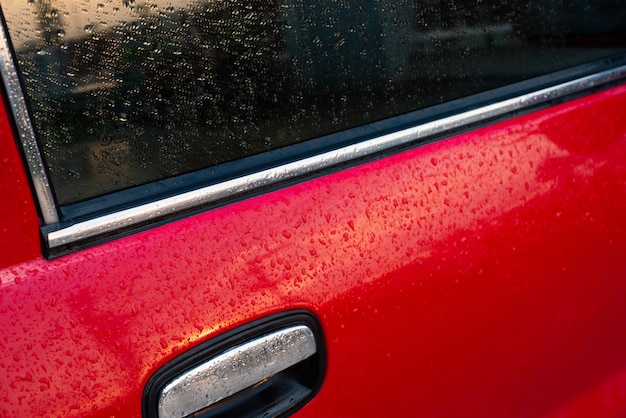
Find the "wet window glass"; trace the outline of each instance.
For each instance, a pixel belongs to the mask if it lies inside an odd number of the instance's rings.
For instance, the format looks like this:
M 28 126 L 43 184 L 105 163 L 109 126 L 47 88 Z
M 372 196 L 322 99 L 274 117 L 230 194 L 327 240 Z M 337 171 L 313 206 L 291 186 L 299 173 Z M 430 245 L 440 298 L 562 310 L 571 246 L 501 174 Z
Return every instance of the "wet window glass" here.
M 326 2 L 299 0 L 2 0 L 1 5 L 58 203 L 63 205 L 219 164 L 451 100 L 615 54 L 626 49 L 626 5 L 619 0 L 554 0 L 529 2 L 518 0 L 397 0 L 336 0 Z

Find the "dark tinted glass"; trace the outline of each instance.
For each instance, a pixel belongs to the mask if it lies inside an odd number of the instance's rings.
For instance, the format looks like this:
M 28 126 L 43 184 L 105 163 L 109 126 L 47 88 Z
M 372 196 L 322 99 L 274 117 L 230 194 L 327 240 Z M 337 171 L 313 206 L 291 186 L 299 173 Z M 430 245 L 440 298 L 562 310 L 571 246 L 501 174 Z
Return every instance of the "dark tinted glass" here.
M 192 171 L 458 98 L 614 54 L 625 47 L 626 8 L 620 0 L 481 1 L 451 0 L 406 1 L 352 0 L 325 2 L 310 0 L 150 0 L 3 0 L 2 6 L 59 204 L 69 204 L 106 193 Z

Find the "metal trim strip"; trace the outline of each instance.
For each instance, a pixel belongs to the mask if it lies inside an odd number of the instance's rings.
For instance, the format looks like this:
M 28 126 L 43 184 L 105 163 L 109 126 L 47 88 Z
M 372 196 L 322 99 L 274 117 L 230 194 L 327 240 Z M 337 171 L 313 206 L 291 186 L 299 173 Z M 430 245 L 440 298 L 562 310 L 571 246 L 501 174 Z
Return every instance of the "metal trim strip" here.
M 8 35 L 2 21 L 0 23 L 0 73 L 4 83 L 10 105 L 32 180 L 42 217 L 45 224 L 51 224 L 59 222 L 59 218 L 51 187 L 44 164 L 41 152 L 38 145 L 18 75 L 12 55 Z
M 439 135 L 484 120 L 501 116 L 509 112 L 517 111 L 619 80 L 626 77 L 626 65 L 560 84 L 455 115 L 378 137 L 355 144 L 258 172 L 128 209 L 80 222 L 48 233 L 47 238 L 50 249 L 58 248 L 69 244 L 131 227 L 208 204 L 239 193 L 273 185 L 283 181 L 303 176 L 344 163 L 435 135 Z

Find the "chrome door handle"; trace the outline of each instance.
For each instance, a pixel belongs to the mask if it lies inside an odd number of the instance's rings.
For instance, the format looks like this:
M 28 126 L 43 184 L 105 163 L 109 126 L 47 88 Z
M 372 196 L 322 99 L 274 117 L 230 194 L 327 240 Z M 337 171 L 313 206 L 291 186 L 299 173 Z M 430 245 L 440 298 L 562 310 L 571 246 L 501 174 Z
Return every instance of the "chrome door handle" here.
M 211 347 L 211 340 L 208 349 L 184 358 L 180 364 L 176 363 L 157 378 L 157 382 L 148 385 L 148 409 L 144 408 L 144 415 L 161 418 L 183 418 L 191 415 L 203 417 L 244 416 L 279 416 L 296 409 L 299 404 L 305 403 L 318 391 L 323 375 L 323 354 L 318 346 L 322 345 L 320 328 L 303 314 L 291 315 L 296 322 L 285 320 L 285 315 L 281 315 L 279 320 L 271 319 L 269 328 L 265 321 L 231 337 L 219 341 L 216 347 Z
M 299 325 L 269 334 L 229 350 L 219 356 L 208 361 L 187 372 L 173 381 L 164 388 L 159 399 L 159 418 L 181 418 L 210 406 L 240 391 L 259 383 L 315 354 L 317 350 L 313 332 L 306 325 Z

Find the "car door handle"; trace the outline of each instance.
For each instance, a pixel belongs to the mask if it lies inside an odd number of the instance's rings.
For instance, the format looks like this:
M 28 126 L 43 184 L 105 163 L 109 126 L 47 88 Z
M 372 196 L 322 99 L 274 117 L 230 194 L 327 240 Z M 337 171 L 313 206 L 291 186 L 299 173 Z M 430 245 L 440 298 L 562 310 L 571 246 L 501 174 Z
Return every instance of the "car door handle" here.
M 313 396 L 321 384 L 321 363 L 318 347 L 319 333 L 314 331 L 316 327 L 304 322 L 284 326 L 280 320 L 278 326 L 268 332 L 265 326 L 260 327 L 266 332 L 254 332 L 242 342 L 242 334 L 226 340 L 237 340 L 236 344 L 223 343 L 209 350 L 209 356 L 204 354 L 192 356 L 172 369 L 177 373 L 166 373 L 166 378 L 161 378 L 157 389 L 151 389 L 156 396 L 156 410 L 147 415 L 162 418 L 180 418 L 192 415 L 196 417 L 251 416 L 273 417 L 282 415 Z

